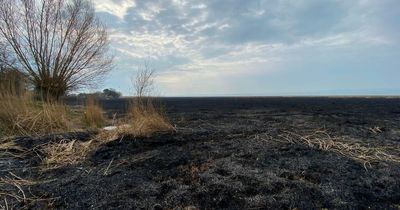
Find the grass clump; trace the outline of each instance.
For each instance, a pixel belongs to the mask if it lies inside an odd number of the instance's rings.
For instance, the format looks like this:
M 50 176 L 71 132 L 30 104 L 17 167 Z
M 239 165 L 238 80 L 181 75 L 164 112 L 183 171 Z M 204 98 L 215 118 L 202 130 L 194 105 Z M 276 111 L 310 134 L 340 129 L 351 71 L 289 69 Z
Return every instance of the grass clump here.
M 86 126 L 91 127 L 99 128 L 104 126 L 106 121 L 104 116 L 103 114 L 103 110 L 99 105 L 97 101 L 96 101 L 94 97 L 88 97 L 86 105 L 84 114 L 83 115 L 83 120 L 86 125 Z
M 121 125 L 117 126 L 116 132 L 117 132 L 119 136 L 135 136 L 148 137 L 157 132 L 162 132 L 174 130 L 174 128 L 164 113 L 160 106 L 156 105 L 153 96 L 152 98 L 152 93 L 154 89 L 154 71 L 146 62 L 143 67 L 138 70 L 136 77 L 132 81 L 136 96 L 130 104 L 126 118 L 122 121 Z
M 77 164 L 85 159 L 87 155 L 91 150 L 93 148 L 92 141 L 85 142 L 81 142 L 74 140 L 71 141 L 63 140 L 62 141 L 45 145 L 42 148 L 42 152 L 46 153 L 46 157 L 43 159 L 43 163 L 49 168 L 55 168 L 60 166 Z
M 56 102 L 43 102 L 34 100 L 33 94 L 27 90 L 26 80 L 23 75 L 15 71 L 1 72 L 0 89 L 0 136 L 35 135 L 40 135 L 69 130 L 70 126 L 67 117 L 67 109 L 63 104 Z
M 30 95 L 28 94 L 21 96 L 17 96 L 4 94 L 0 94 L 0 135 L 5 136 L 28 135 L 40 135 L 69 130 L 70 126 L 67 119 L 67 110 L 65 106 L 57 102 L 49 103 L 34 101 Z
M 126 126 L 122 129 L 124 133 L 128 135 L 139 136 L 143 136 L 148 137 L 157 132 L 170 131 L 174 129 L 170 122 L 160 108 L 155 105 L 150 98 L 145 99 L 143 98 L 138 98 L 130 105 L 129 111 L 127 115 Z

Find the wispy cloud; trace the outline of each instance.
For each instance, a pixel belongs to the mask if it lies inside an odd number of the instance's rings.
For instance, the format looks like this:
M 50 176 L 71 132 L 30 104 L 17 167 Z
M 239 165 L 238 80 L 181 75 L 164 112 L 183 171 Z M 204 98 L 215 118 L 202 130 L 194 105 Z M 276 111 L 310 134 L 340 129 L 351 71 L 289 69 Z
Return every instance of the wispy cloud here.
M 344 54 L 355 59 L 378 56 L 376 52 L 381 52 L 377 61 L 382 62 L 382 56 L 389 59 L 399 51 L 400 28 L 398 28 L 400 12 L 400 2 L 393 0 L 372 1 L 366 0 L 347 1 L 333 0 L 322 1 L 316 0 L 276 1 L 258 0 L 254 1 L 216 0 L 197 1 L 183 0 L 106 0 L 95 2 L 99 17 L 109 26 L 112 45 L 117 57 L 117 71 L 111 76 L 110 85 L 116 84 L 119 76 L 130 73 L 134 74 L 135 67 L 146 60 L 151 62 L 159 72 L 158 80 L 161 87 L 167 95 L 213 94 L 217 92 L 221 94 L 234 94 L 244 90 L 268 95 L 269 91 L 259 91 L 263 88 L 282 88 L 278 86 L 263 86 L 261 80 L 269 81 L 272 77 L 284 82 L 288 72 L 310 74 L 309 69 L 319 68 L 322 75 L 328 69 L 321 60 L 332 65 L 332 61 L 336 61 L 337 75 L 349 71 L 358 72 L 353 68 L 363 68 L 363 65 L 338 61 Z M 381 72 L 390 71 L 395 67 L 388 64 L 393 62 L 383 62 L 384 67 L 376 70 Z M 377 82 L 375 78 L 369 78 L 369 86 L 381 88 L 382 82 Z M 353 82 L 354 88 L 364 87 L 366 82 Z M 288 84 L 289 89 L 295 90 L 301 88 Z M 320 62 L 310 62 L 314 58 L 319 58 Z M 296 63 L 301 63 L 297 69 L 293 70 Z M 389 83 L 390 88 L 399 87 Z M 343 85 L 339 80 L 336 86 Z M 336 87 L 333 82 L 330 88 Z M 314 86 L 315 90 L 322 87 Z M 387 77 L 381 76 L 381 80 Z

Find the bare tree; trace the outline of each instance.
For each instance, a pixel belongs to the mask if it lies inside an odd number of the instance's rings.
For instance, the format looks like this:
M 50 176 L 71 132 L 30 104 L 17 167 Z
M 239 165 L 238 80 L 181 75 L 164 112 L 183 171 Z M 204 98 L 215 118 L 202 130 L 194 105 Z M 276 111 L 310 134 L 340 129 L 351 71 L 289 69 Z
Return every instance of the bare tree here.
M 135 90 L 136 97 L 141 98 L 145 97 L 149 97 L 154 87 L 154 73 L 155 71 L 146 61 L 143 66 L 140 66 L 137 72 L 136 76 L 133 81 Z
M 107 54 L 108 50 L 108 36 L 105 28 L 95 16 L 95 12 L 92 4 L 87 0 L 0 0 L 0 34 L 1 38 L 7 41 L 17 61 L 18 69 L 22 70 L 26 73 L 38 92 L 46 99 L 50 98 L 57 99 L 68 91 L 94 84 L 111 69 L 112 58 Z
M 15 63 L 15 59 L 12 58 L 5 42 L 0 40 L 0 72 L 2 72 L 8 69 L 12 68 Z

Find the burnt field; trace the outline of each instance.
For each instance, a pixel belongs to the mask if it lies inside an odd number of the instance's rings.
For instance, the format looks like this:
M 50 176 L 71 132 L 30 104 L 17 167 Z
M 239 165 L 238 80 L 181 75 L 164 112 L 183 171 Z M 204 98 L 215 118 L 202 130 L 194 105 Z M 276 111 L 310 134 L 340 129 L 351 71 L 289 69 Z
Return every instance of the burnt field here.
M 38 138 L 24 137 L 16 138 L 14 149 L 0 150 L 0 208 L 48 209 L 400 209 L 400 99 L 394 98 L 163 98 L 159 100 L 165 108 L 166 113 L 177 130 L 172 133 L 160 133 L 148 138 L 119 138 L 100 146 L 81 162 L 52 168 L 43 167 L 42 161 L 46 158 L 39 147 L 50 142 L 68 141 L 87 142 L 93 134 L 89 132 L 81 132 L 48 136 Z M 102 107 L 111 115 L 123 115 L 127 105 L 127 99 L 101 101 Z M 70 105 L 76 105 L 74 101 L 68 101 Z

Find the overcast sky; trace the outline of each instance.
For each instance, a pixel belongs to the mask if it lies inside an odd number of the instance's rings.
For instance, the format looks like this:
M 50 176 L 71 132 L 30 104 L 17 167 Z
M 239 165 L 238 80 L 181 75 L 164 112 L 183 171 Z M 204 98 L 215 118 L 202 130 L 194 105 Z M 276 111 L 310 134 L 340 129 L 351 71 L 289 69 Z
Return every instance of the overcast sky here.
M 377 94 L 400 95 L 400 0 L 203 0 L 95 0 L 95 5 L 99 18 L 109 27 L 112 51 L 115 56 L 115 69 L 103 86 L 121 90 L 125 95 L 129 95 L 131 80 L 140 65 L 147 61 L 157 70 L 158 93 L 164 96 L 210 96 L 233 95 L 354 95 L 361 94 L 372 95 Z

